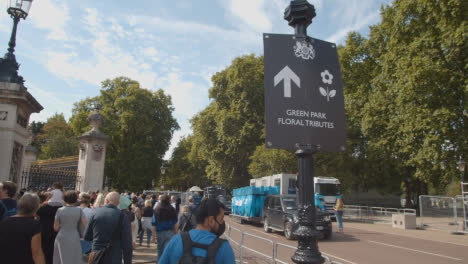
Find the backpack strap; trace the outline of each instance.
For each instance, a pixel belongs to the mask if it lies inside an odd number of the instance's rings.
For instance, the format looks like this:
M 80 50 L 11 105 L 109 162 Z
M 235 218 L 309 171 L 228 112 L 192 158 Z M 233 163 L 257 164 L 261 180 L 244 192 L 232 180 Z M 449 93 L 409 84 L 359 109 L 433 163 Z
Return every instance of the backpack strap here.
M 199 243 L 192 241 L 189 232 L 182 232 L 181 235 L 183 246 L 183 254 L 181 258 L 183 260 L 189 260 L 189 261 L 193 259 L 192 250 L 193 246 L 194 247 L 207 250 L 207 257 L 206 255 L 207 263 L 210 264 L 214 264 L 215 262 L 215 258 L 218 250 L 222 244 L 222 243 L 226 241 L 225 239 L 216 238 L 212 243 L 208 245 Z M 180 262 L 183 263 L 185 262 Z
M 207 256 L 208 264 L 214 264 L 215 262 L 215 258 L 218 251 L 218 250 L 222 244 L 222 243 L 226 241 L 225 239 L 220 239 L 218 236 L 207 248 Z
M 182 257 L 185 258 L 192 259 L 192 250 L 193 242 L 190 237 L 189 232 L 181 232 L 181 236 L 183 245 L 183 253 Z

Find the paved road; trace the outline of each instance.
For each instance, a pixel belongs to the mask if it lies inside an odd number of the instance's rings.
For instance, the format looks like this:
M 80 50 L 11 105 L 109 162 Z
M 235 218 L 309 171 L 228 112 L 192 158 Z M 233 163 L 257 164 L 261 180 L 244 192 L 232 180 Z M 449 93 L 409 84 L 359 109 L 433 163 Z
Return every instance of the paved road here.
M 370 224 L 345 223 L 345 233 L 333 233 L 332 240 L 319 240 L 319 248 L 322 253 L 328 255 L 331 260 L 340 262 L 344 264 L 391 264 L 400 263 L 425 264 L 468 263 L 468 236 L 458 236 L 445 233 L 423 230 L 404 230 L 392 229 L 389 224 L 384 225 Z M 268 234 L 264 232 L 262 227 L 236 224 L 227 217 L 227 222 L 234 227 L 269 240 L 273 240 L 291 246 L 297 246 L 297 241 L 288 241 L 278 232 Z M 245 245 L 271 258 L 272 252 L 271 242 L 250 236 L 244 236 Z M 251 251 L 244 250 L 245 259 L 243 264 L 252 263 L 272 263 L 266 257 Z M 293 254 L 294 249 L 278 246 L 278 259 L 286 263 L 292 263 L 289 257 Z M 233 230 L 230 235 L 236 241 L 240 241 L 240 232 Z M 240 250 L 236 249 L 237 255 Z M 334 230 L 338 229 L 333 225 Z

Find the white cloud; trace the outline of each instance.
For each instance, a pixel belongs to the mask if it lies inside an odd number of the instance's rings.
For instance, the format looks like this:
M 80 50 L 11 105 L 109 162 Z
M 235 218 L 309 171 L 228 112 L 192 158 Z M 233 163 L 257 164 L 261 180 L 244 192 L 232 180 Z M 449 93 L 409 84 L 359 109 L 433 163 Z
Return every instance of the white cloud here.
M 373 23 L 377 22 L 380 17 L 380 13 L 378 12 L 374 12 L 372 13 L 367 15 L 356 22 L 348 26 L 344 27 L 340 30 L 329 37 L 328 36 L 327 41 L 335 43 L 337 43 L 344 39 L 350 31 L 356 31 L 361 29 L 366 26 L 368 26 Z
M 67 6 L 64 1 L 50 0 L 42 0 L 38 1 L 34 1 L 28 19 L 31 19 L 33 25 L 41 29 L 49 30 L 50 32 L 46 38 L 57 40 L 65 40 L 68 38 L 65 29 L 70 18 L 69 10 Z
M 265 8 L 265 0 L 230 0 L 229 4 L 228 9 L 233 15 L 240 19 L 240 21 L 249 26 L 250 29 L 257 32 L 270 32 L 272 28 L 272 23 L 269 18 Z
M 188 81 L 183 81 L 181 73 L 176 71 L 171 71 L 168 75 L 161 78 L 157 81 L 158 87 L 163 87 L 167 94 L 171 95 L 173 104 L 175 108 L 175 112 L 182 118 L 187 120 L 200 110 L 203 106 L 203 101 L 207 96 L 206 89 L 204 89 L 202 85 L 199 85 L 194 82 Z
M 117 21 L 110 21 L 110 25 L 105 23 L 100 19 L 99 12 L 95 9 L 86 9 L 86 15 L 83 22 L 93 37 L 87 40 L 89 49 L 81 50 L 81 53 L 60 51 L 48 51 L 48 60 L 46 64 L 49 71 L 70 84 L 74 81 L 84 81 L 99 86 L 104 79 L 125 76 L 139 81 L 142 86 L 149 89 L 154 88 L 156 73 L 151 71 L 151 66 L 118 45 L 116 45 L 115 34 L 113 34 L 116 30 L 124 34 L 124 28 L 119 25 Z M 87 59 L 82 55 L 93 55 Z
M 103 55 L 95 54 L 97 57 L 95 61 L 88 61 L 82 60 L 77 54 L 73 53 L 48 52 L 49 59 L 47 65 L 48 70 L 70 84 L 74 81 L 78 81 L 82 80 L 95 85 L 99 86 L 104 79 L 113 78 L 120 76 L 125 76 L 133 79 L 139 81 L 142 87 L 152 89 L 154 86 L 156 74 L 146 69 L 142 69 L 141 65 L 136 63 L 134 58 L 130 55 L 126 54 L 119 55 L 114 58 Z
M 67 119 L 69 118 L 71 113 L 70 108 L 73 102 L 67 102 L 61 99 L 57 94 L 40 88 L 36 85 L 34 83 L 28 82 L 27 88 L 29 92 L 44 108 L 40 113 L 36 113 L 32 114 L 30 118 L 30 122 L 35 121 L 40 121 L 45 122 L 48 118 L 56 113 L 63 113 Z
M 260 38 L 258 34 L 252 31 L 247 31 L 227 30 L 217 26 L 190 21 L 186 21 L 165 19 L 153 16 L 136 16 L 132 15 L 127 19 L 133 21 L 134 26 L 141 26 L 150 28 L 154 31 L 159 31 L 160 34 L 165 34 L 170 33 L 179 36 L 196 36 L 195 39 L 212 40 L 218 39 L 225 43 L 235 43 L 238 45 L 258 45 Z M 147 31 L 143 29 L 142 32 Z

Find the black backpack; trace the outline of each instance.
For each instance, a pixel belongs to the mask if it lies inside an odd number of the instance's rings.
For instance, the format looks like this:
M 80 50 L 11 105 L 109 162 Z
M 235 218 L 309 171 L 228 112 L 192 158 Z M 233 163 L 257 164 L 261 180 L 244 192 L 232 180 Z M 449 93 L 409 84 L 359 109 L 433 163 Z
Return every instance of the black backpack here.
M 179 260 L 178 264 L 215 264 L 215 259 L 217 252 L 220 247 L 222 243 L 226 241 L 225 239 L 216 238 L 212 243 L 208 245 L 198 243 L 192 241 L 188 232 L 181 232 L 181 236 L 183 244 L 183 255 Z M 193 256 L 192 253 L 192 248 L 195 247 L 207 250 L 207 257 Z
M 191 212 L 189 217 L 188 217 L 184 214 L 181 218 L 179 229 L 180 232 L 187 232 L 195 228 L 196 224 L 194 222 L 195 218 Z

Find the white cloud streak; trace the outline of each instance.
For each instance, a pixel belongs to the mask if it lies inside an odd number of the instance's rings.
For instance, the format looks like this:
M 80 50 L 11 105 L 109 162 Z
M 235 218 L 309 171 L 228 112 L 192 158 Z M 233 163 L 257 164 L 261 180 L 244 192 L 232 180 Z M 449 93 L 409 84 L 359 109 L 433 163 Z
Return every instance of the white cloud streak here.
M 243 23 L 256 32 L 270 32 L 272 28 L 272 23 L 265 9 L 265 0 L 231 0 L 229 3 L 228 10 Z
M 329 37 L 328 36 L 327 41 L 335 43 L 337 43 L 343 40 L 347 35 L 350 31 L 357 31 L 361 29 L 366 26 L 368 26 L 373 23 L 377 22 L 380 16 L 379 17 L 379 12 L 375 12 L 366 16 L 357 22 L 348 26 L 344 27 L 340 30 Z
M 68 39 L 65 29 L 70 18 L 69 9 L 64 1 L 50 0 L 42 0 L 38 1 L 34 1 L 33 10 L 28 17 L 28 19 L 31 19 L 34 26 L 41 29 L 44 29 L 51 32 L 47 36 L 47 38 L 55 40 L 64 40 Z

